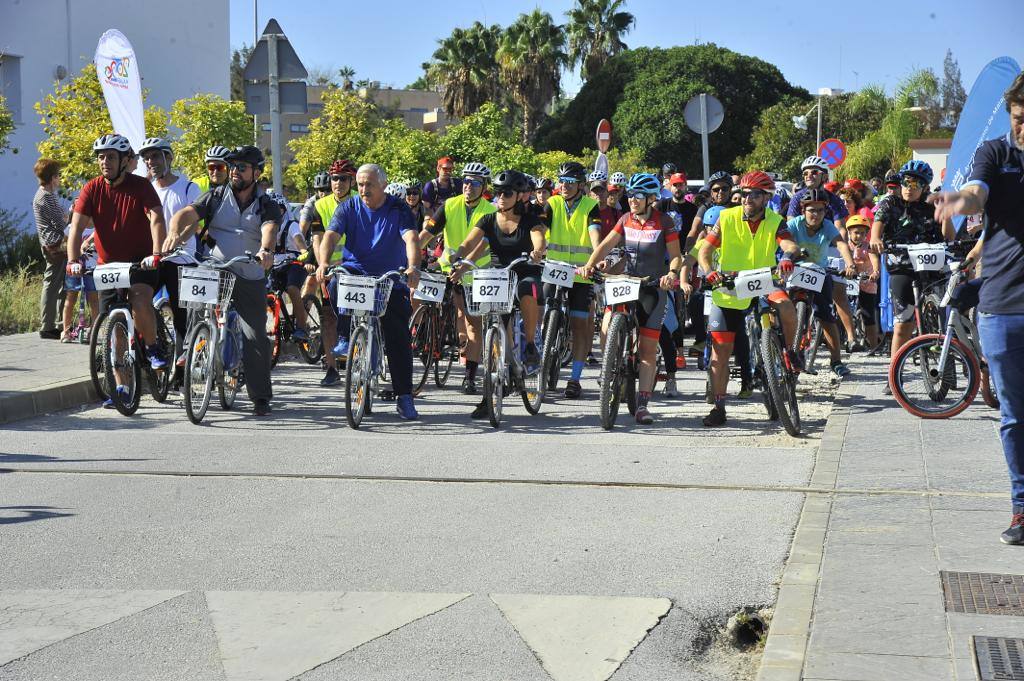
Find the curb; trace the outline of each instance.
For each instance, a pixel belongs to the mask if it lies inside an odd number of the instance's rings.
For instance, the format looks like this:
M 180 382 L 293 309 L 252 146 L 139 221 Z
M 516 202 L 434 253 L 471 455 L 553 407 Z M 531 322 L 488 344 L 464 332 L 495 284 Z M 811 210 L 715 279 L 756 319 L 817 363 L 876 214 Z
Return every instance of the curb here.
M 7 397 L 0 397 L 0 425 L 75 407 L 98 400 L 98 396 L 89 377 L 73 379 L 26 391 L 21 391 Z
M 815 491 L 807 493 L 780 583 L 776 602 L 756 681 L 801 681 L 828 525 L 844 439 L 848 425 L 850 408 L 859 394 L 860 381 L 845 380 L 838 387 L 816 456 L 809 485 Z

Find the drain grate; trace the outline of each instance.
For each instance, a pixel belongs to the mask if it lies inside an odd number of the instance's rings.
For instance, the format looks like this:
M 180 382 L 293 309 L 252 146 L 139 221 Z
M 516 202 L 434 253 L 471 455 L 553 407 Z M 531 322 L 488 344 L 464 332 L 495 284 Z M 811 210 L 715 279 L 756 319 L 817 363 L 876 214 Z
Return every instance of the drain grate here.
M 976 663 L 980 681 L 1024 681 L 1024 639 L 972 636 Z
M 945 608 L 947 612 L 1024 616 L 1024 576 L 984 573 L 940 571 L 945 601 Z

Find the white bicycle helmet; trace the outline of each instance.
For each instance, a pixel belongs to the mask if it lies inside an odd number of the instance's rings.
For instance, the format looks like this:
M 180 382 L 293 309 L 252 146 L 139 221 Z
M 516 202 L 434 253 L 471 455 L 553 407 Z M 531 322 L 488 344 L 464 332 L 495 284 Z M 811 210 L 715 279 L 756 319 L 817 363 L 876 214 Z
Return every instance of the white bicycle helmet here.
M 157 137 L 152 137 L 144 140 L 144 141 L 139 150 L 140 154 L 150 150 L 158 150 L 168 152 L 172 152 L 172 150 L 170 142 L 163 138 Z
M 607 173 L 603 171 L 599 170 L 595 170 L 588 175 L 587 180 L 589 182 L 606 182 L 608 179 Z
M 462 168 L 462 176 L 474 176 L 486 179 L 490 178 L 491 172 L 487 166 L 480 162 L 473 161 L 468 163 Z
M 828 173 L 829 169 L 828 162 L 816 155 L 808 156 L 802 163 L 801 166 L 801 171 L 811 168 L 820 170 L 825 173 Z
M 406 199 L 407 191 L 407 187 L 404 183 L 396 182 L 388 184 L 385 188 L 385 193 L 402 200 Z
M 104 134 L 95 141 L 92 146 L 93 153 L 97 153 L 104 150 L 113 150 L 125 154 L 133 154 L 132 148 L 128 139 L 118 134 Z
M 625 173 L 619 172 L 614 172 L 610 177 L 610 184 L 622 187 L 626 185 L 628 181 L 628 179 Z
M 224 146 L 216 145 L 208 149 L 205 155 L 205 162 L 214 161 L 218 161 L 225 162 L 230 150 Z

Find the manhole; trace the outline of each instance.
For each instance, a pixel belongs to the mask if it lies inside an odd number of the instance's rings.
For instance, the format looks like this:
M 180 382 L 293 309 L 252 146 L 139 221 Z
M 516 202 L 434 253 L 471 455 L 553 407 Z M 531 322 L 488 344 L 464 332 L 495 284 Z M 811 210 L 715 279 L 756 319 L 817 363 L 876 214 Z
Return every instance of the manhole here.
M 980 681 L 1024 681 L 1024 639 L 972 636 L 976 664 Z
M 1001 615 L 1024 616 L 1024 576 L 984 573 L 940 571 L 940 575 L 943 587 L 946 612 L 952 612 Z

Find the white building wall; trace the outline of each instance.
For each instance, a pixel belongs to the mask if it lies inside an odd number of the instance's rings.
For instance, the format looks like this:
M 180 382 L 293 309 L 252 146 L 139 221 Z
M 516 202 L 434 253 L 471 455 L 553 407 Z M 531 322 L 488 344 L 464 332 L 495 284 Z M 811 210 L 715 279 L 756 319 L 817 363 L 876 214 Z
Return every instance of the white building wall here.
M 228 97 L 230 53 L 228 0 L 177 0 L 171 2 L 147 0 L 0 0 L 0 53 L 20 57 L 20 110 L 14 116 L 21 121 L 10 139 L 13 148 L 0 156 L 0 206 L 28 212 L 27 226 L 35 227 L 31 220 L 31 199 L 38 184 L 31 170 L 38 156 L 36 145 L 44 135 L 33 105 L 54 90 L 56 66 L 64 66 L 71 77 L 92 61 L 99 38 L 108 29 L 116 28 L 128 37 L 136 53 L 144 89 L 150 90 L 147 102 L 168 109 L 174 101 L 202 92 Z
M 926 149 L 914 150 L 912 158 L 915 160 L 920 160 L 929 164 L 933 170 L 934 178 L 932 185 L 933 187 L 941 183 L 942 174 L 946 167 L 949 150 L 947 147 L 940 149 Z

